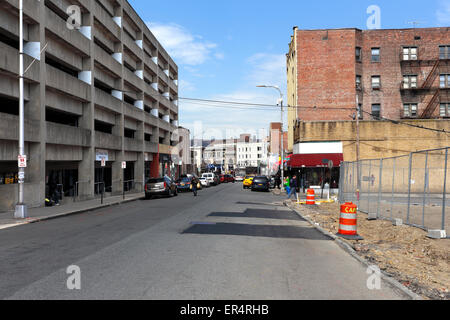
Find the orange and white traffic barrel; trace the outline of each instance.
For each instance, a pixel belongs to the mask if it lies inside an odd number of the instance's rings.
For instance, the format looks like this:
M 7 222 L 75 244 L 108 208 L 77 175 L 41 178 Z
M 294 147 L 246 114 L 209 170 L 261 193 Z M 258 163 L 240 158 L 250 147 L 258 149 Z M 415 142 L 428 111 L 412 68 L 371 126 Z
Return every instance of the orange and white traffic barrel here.
M 307 195 L 306 199 L 307 197 L 306 204 L 309 205 L 314 205 L 316 204 L 315 199 L 315 193 L 314 189 L 308 189 L 307 191 Z
M 350 202 L 341 205 L 339 225 L 339 230 L 337 235 L 346 239 L 353 240 L 360 240 L 364 239 L 357 234 L 357 206 Z

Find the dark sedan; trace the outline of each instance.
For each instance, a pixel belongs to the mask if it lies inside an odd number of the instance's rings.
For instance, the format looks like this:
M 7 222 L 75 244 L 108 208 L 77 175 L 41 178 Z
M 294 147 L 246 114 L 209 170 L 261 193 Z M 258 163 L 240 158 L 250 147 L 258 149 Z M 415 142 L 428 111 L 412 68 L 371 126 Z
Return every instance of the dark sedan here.
M 166 176 L 159 178 L 152 178 L 148 179 L 145 185 L 145 199 L 149 199 L 154 196 L 163 196 L 161 195 L 170 196 L 177 196 L 177 188 L 176 184 L 173 180 Z
M 259 176 L 254 178 L 251 186 L 251 190 L 254 191 L 269 191 L 270 189 L 270 182 L 268 178 L 264 176 Z
M 189 193 L 191 186 L 192 178 L 188 177 L 185 177 L 177 181 L 177 188 L 179 192 L 188 191 Z

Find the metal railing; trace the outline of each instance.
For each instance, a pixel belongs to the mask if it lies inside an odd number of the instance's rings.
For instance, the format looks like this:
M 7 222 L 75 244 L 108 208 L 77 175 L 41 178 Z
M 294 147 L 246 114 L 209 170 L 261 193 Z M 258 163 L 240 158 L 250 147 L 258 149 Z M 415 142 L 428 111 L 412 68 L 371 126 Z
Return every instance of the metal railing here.
M 450 180 L 449 148 L 443 148 L 410 153 L 405 156 L 371 160 L 362 160 L 358 162 L 343 162 L 341 166 L 339 199 L 341 203 L 350 201 L 358 205 L 359 210 L 374 218 L 391 220 L 402 219 L 403 223 L 426 230 L 446 230 L 446 234 L 450 234 L 450 211 L 450 202 L 447 195 L 450 191 L 448 184 Z M 360 183 L 361 188 L 358 199 L 357 189 L 358 185 L 357 177 L 358 165 L 360 173 Z

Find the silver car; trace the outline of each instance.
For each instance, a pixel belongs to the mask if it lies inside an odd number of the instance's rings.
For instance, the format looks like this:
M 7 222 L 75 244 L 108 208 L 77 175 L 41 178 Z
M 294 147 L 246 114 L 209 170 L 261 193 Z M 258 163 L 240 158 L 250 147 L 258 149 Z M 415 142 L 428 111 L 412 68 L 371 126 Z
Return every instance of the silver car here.
M 177 196 L 177 186 L 175 182 L 171 179 L 166 176 L 159 178 L 152 178 L 148 179 L 145 185 L 145 198 L 148 199 L 152 198 L 154 196 L 169 196 L 167 197 Z

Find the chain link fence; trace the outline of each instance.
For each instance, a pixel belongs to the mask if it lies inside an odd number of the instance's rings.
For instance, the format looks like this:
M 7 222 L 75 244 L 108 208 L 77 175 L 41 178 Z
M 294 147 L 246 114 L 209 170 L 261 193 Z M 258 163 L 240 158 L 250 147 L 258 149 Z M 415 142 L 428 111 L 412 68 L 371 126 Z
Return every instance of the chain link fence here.
M 444 230 L 450 235 L 450 176 L 449 148 L 438 149 L 415 152 L 405 156 L 371 160 L 362 160 L 358 162 L 344 162 L 341 166 L 341 174 L 339 199 L 341 203 L 350 201 L 358 205 L 359 210 L 379 219 L 386 219 L 391 220 L 402 219 L 403 223 L 427 230 Z

